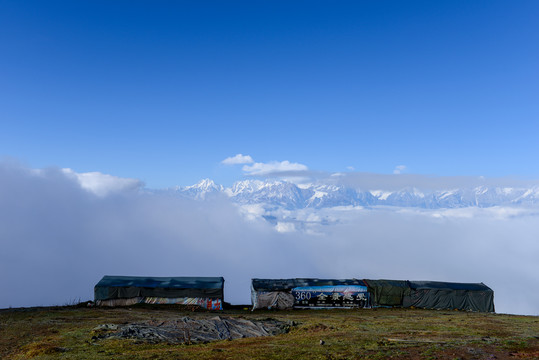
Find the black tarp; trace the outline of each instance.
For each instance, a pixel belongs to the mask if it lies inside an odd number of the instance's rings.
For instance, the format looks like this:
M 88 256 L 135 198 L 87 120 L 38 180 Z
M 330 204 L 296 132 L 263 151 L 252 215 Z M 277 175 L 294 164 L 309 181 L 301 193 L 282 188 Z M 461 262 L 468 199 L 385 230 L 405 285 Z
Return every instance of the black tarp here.
M 123 299 L 127 298 L 142 297 L 185 298 L 183 297 L 200 298 L 223 299 L 223 294 L 224 278 L 220 277 L 142 277 L 120 276 L 104 276 L 94 288 L 95 300 Z
M 365 279 L 374 306 L 393 306 L 412 307 L 431 309 L 454 309 L 470 311 L 489 312 L 494 312 L 494 293 L 489 287 L 482 283 L 460 283 L 428 281 L 375 280 Z
M 366 286 L 365 282 L 360 279 L 325 279 L 305 278 L 283 279 L 260 279 L 256 278 L 252 280 L 252 289 L 255 291 L 290 291 L 295 287 L 318 286 L 355 285 Z
M 428 281 L 409 281 L 410 289 L 410 306 L 429 309 L 454 309 L 470 311 L 489 312 L 494 312 L 494 294 L 492 289 L 482 283 L 456 283 Z
M 368 291 L 371 295 L 371 300 L 374 306 L 408 306 L 410 293 L 410 289 L 408 281 L 396 280 L 388 280 L 384 279 L 380 280 L 375 280 L 365 279 L 365 283 L 367 284 Z

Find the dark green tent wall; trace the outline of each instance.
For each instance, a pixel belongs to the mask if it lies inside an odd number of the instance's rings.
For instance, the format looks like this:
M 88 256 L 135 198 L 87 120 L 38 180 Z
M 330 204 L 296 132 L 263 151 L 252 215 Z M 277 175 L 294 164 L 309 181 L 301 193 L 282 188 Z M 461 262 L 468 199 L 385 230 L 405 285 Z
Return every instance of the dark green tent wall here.
M 376 280 L 365 279 L 374 306 L 405 307 L 413 307 L 429 309 L 454 309 L 467 311 L 488 312 L 494 312 L 494 291 L 482 283 L 459 283 L 428 281 Z
M 410 287 L 410 302 L 409 306 L 428 309 L 453 309 L 482 312 L 494 312 L 494 291 L 482 283 L 456 283 L 425 281 L 409 281 Z
M 371 295 L 371 299 L 374 306 L 406 306 L 409 302 L 410 288 L 407 281 L 397 280 L 369 280 L 365 279 L 368 289 L 368 291 Z

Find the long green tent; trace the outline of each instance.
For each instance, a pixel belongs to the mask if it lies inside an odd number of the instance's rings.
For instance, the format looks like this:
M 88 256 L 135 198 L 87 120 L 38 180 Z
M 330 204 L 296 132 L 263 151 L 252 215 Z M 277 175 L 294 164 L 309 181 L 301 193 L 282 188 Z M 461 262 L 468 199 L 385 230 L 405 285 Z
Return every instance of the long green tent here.
M 282 309 L 301 307 L 307 307 L 303 299 L 298 299 L 298 295 L 304 294 L 313 298 L 328 295 L 322 287 L 333 286 L 335 290 L 339 286 L 365 286 L 365 295 L 361 295 L 366 301 L 355 304 L 335 303 L 322 305 L 329 307 L 359 307 L 412 307 L 430 309 L 445 309 L 482 312 L 494 312 L 494 291 L 482 283 L 464 283 L 429 281 L 390 280 L 386 279 L 379 280 L 365 279 L 329 279 L 297 278 L 295 279 L 252 279 L 251 288 L 251 296 L 253 309 L 275 308 Z M 321 305 L 308 303 L 313 308 Z M 351 289 L 344 289 L 345 293 L 336 295 L 341 296 Z M 297 292 L 303 287 L 302 293 Z
M 137 303 L 168 304 L 172 304 L 195 305 L 210 309 L 222 309 L 224 278 L 220 277 L 145 277 L 123 276 L 105 276 L 94 286 L 94 295 L 97 305 L 106 306 L 129 305 Z

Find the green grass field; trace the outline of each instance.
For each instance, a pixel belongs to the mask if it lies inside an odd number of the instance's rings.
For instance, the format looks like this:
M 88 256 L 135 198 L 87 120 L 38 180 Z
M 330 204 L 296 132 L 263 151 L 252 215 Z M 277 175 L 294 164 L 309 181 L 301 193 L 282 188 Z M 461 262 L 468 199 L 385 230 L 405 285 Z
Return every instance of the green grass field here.
M 253 359 L 498 359 L 539 359 L 539 317 L 412 309 L 307 310 L 279 311 L 268 311 L 228 310 L 220 312 L 191 311 L 172 306 L 135 306 L 128 308 L 111 309 L 68 307 L 0 310 L 0 359 Z M 124 324 L 148 320 L 169 320 L 185 316 L 194 317 L 212 317 L 216 315 L 252 319 L 272 318 L 297 322 L 289 333 L 271 337 L 248 338 L 191 345 L 148 344 L 137 340 L 91 340 L 95 333 L 94 328 L 101 324 Z

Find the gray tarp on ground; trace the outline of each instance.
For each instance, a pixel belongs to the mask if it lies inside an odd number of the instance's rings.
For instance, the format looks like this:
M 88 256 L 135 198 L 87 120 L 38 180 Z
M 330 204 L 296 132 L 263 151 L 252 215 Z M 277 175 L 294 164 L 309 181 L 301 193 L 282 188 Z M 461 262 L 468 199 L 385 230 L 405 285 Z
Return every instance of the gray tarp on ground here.
M 410 289 L 408 281 L 396 280 L 374 280 L 366 279 L 364 280 L 367 285 L 368 291 L 371 295 L 371 300 L 374 306 L 410 306 L 409 303 Z
M 142 277 L 120 276 L 104 276 L 94 288 L 95 300 L 123 299 L 139 297 L 185 298 L 183 297 L 222 299 L 223 293 L 224 279 L 221 277 Z
M 170 320 L 160 321 L 152 320 L 147 322 L 124 325 L 107 324 L 101 325 L 94 329 L 94 340 L 110 338 L 129 339 L 135 339 L 151 343 L 165 342 L 174 344 L 183 343 L 191 344 L 219 340 L 229 340 L 250 337 L 271 336 L 287 332 L 293 324 L 273 319 L 255 320 L 250 320 L 239 318 L 225 318 L 217 316 L 217 317 L 197 319 L 186 317 Z
M 482 283 L 455 283 L 428 281 L 409 281 L 410 289 L 410 306 L 429 309 L 454 309 L 470 311 L 489 312 L 495 312 L 493 296 L 494 298 L 493 290 Z

